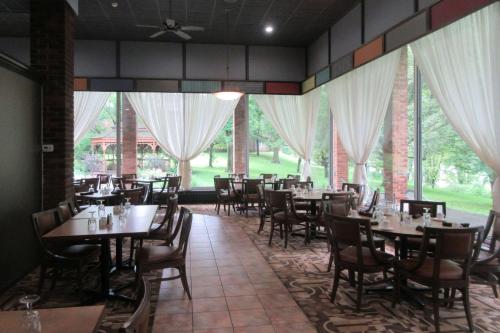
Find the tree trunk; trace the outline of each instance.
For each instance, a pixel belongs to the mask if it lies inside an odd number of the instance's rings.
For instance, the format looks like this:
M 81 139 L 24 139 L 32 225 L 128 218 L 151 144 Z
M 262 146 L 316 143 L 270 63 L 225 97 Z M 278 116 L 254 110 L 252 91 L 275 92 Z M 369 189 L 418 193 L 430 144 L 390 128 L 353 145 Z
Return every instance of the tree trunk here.
M 207 165 L 211 168 L 213 168 L 213 152 L 214 144 L 212 143 L 209 148 L 209 165 Z
M 260 147 L 259 149 L 260 144 L 259 139 L 256 139 L 256 156 L 259 156 L 260 152 Z
M 232 141 L 227 143 L 227 164 L 226 171 L 230 173 L 232 173 L 233 163 L 233 146 Z
M 297 169 L 297 173 L 300 173 L 301 165 L 302 161 L 301 157 L 298 158 Z
M 280 164 L 279 151 L 280 153 L 280 147 L 275 147 L 274 149 L 273 147 L 273 152 L 272 163 L 276 164 Z

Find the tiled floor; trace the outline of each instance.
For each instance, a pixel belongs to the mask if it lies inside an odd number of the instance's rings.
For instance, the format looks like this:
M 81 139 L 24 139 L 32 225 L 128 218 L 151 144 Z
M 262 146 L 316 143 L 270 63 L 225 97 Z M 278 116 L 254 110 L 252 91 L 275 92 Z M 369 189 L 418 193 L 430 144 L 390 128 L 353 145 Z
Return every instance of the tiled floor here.
M 160 291 L 153 329 L 153 333 L 166 332 L 201 332 L 223 333 L 230 332 L 239 333 L 296 332 L 307 333 L 316 331 L 307 318 L 244 231 L 238 225 L 230 224 L 215 216 L 196 215 L 194 216 L 189 245 L 188 271 L 193 300 L 189 301 L 179 280 L 163 282 Z M 164 277 L 178 272 L 165 270 Z

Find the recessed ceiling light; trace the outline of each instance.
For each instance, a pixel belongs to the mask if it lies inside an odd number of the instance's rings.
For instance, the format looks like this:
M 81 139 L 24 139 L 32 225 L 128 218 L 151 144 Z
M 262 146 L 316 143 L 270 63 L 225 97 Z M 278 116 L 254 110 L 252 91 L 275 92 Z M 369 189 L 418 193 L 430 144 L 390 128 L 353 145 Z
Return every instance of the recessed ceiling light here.
M 112 3 L 111 1 L 111 4 L 113 8 L 117 8 L 118 6 L 118 2 L 117 1 L 113 1 Z
M 264 30 L 265 30 L 265 32 L 269 34 L 273 32 L 274 30 L 273 26 L 269 25 L 267 25 Z

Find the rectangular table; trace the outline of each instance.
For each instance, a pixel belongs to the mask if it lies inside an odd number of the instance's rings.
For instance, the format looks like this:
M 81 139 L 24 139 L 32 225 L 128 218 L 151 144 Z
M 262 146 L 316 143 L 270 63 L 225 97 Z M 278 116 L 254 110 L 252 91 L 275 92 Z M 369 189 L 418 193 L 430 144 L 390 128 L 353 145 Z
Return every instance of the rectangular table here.
M 43 333 L 61 333 L 65 332 L 78 333 L 91 333 L 96 332 L 104 312 L 104 305 L 98 305 L 94 306 L 89 306 L 45 309 L 38 309 Z M 23 317 L 26 311 L 0 311 L 0 332 L 21 332 Z
M 111 257 L 109 243 L 110 239 L 115 238 L 117 242 L 117 250 L 116 257 L 117 261 L 116 266 L 121 268 L 121 243 L 123 238 L 127 237 L 138 238 L 142 238 L 148 235 L 156 213 L 158 209 L 158 205 L 140 205 L 138 206 L 132 206 L 130 211 L 127 215 L 125 223 L 121 224 L 118 215 L 113 215 L 113 225 L 101 228 L 98 226 L 95 231 L 90 231 L 88 227 L 88 218 L 75 216 L 53 230 L 43 235 L 43 239 L 55 241 L 73 241 L 75 242 L 92 239 L 101 240 L 102 245 L 101 252 L 102 279 L 103 289 L 106 295 L 113 296 L 109 289 L 109 275 L 111 264 L 109 257 Z M 94 208 L 89 208 L 80 214 L 84 214 Z
M 148 187 L 148 195 L 147 200 L 148 204 L 151 204 L 153 200 L 153 192 L 154 188 L 153 187 L 154 183 L 163 182 L 166 180 L 162 179 L 142 179 L 138 178 L 136 179 L 127 179 L 127 183 L 131 183 L 146 184 Z

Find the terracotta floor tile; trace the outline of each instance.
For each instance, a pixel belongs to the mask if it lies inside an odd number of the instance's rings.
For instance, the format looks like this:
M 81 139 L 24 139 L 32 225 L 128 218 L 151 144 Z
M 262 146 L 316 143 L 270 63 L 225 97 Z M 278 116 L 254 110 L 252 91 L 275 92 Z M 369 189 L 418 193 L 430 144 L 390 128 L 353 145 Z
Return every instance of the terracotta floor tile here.
M 223 285 L 242 284 L 251 284 L 251 282 L 249 278 L 245 275 L 241 274 L 221 274 L 220 277 L 221 281 Z
M 286 288 L 281 282 L 277 283 L 278 282 L 274 282 L 270 283 L 253 283 L 253 285 L 258 295 L 275 294 L 288 292 Z
M 193 302 L 193 312 L 197 313 L 200 312 L 228 311 L 228 308 L 226 304 L 226 299 L 223 297 L 213 297 L 211 298 L 206 298 L 194 299 Z
M 166 301 L 177 300 L 188 299 L 188 297 L 183 288 L 168 288 L 164 289 L 160 289 L 160 291 L 158 297 L 158 301 Z
M 230 316 L 228 311 L 222 311 L 218 312 L 209 312 L 193 313 L 193 325 L 194 329 L 204 329 L 217 328 L 232 327 Z
M 286 307 L 266 308 L 266 312 L 271 320 L 272 324 L 284 324 L 305 322 L 307 323 L 309 322 L 306 316 L 298 306 L 291 307 Z
M 206 329 L 198 330 L 194 330 L 194 333 L 234 333 L 233 328 L 213 328 L 211 329 Z
M 155 315 L 162 314 L 170 314 L 187 313 L 191 313 L 192 311 L 192 302 L 187 299 L 182 299 L 184 300 L 161 301 L 158 302 L 156 306 Z
M 275 308 L 286 307 L 297 306 L 297 305 L 294 299 L 287 293 L 282 293 L 280 294 L 276 294 L 260 295 L 258 296 L 264 308 L 268 309 L 269 308 Z
M 214 275 L 210 276 L 206 276 L 198 277 L 200 276 L 192 277 L 191 283 L 193 287 L 212 286 L 219 286 L 221 285 L 221 281 L 218 275 Z
M 238 296 L 256 295 L 256 291 L 255 290 L 251 284 L 243 284 L 227 285 L 223 285 L 225 297 Z
M 192 290 L 192 297 L 195 298 L 203 298 L 216 297 L 220 297 L 224 296 L 224 292 L 222 287 L 220 286 L 206 286 L 202 287 L 193 287 Z
M 191 260 L 191 267 L 194 268 L 199 268 L 212 267 L 216 267 L 216 261 L 212 259 L 202 260 L 193 260 L 195 259 Z
M 161 315 L 155 315 L 155 319 L 153 332 L 166 332 L 191 331 L 193 328 L 193 318 L 192 314 L 163 314 Z
M 263 309 L 263 307 L 259 299 L 256 295 L 251 295 L 249 296 L 240 296 L 226 297 L 226 299 L 229 310 L 234 310 L 255 309 Z
M 242 276 L 248 277 L 247 273 L 244 267 L 239 265 L 237 266 L 228 266 L 218 267 L 219 273 L 222 275 L 233 275 L 238 274 Z
M 193 267 L 191 268 L 191 272 L 190 274 L 192 278 L 199 276 L 203 276 L 218 275 L 219 273 L 217 267 Z
M 234 333 L 275 333 L 274 327 L 270 325 L 266 325 L 264 326 L 255 326 L 239 327 L 235 327 L 234 329 Z
M 231 319 L 234 327 L 249 326 L 260 326 L 270 324 L 270 321 L 266 313 L 263 309 L 251 309 L 249 310 L 238 310 L 230 311 Z
M 226 259 L 228 258 L 221 259 L 217 258 L 216 261 L 218 267 L 238 266 L 241 266 L 240 260 L 236 258 Z

